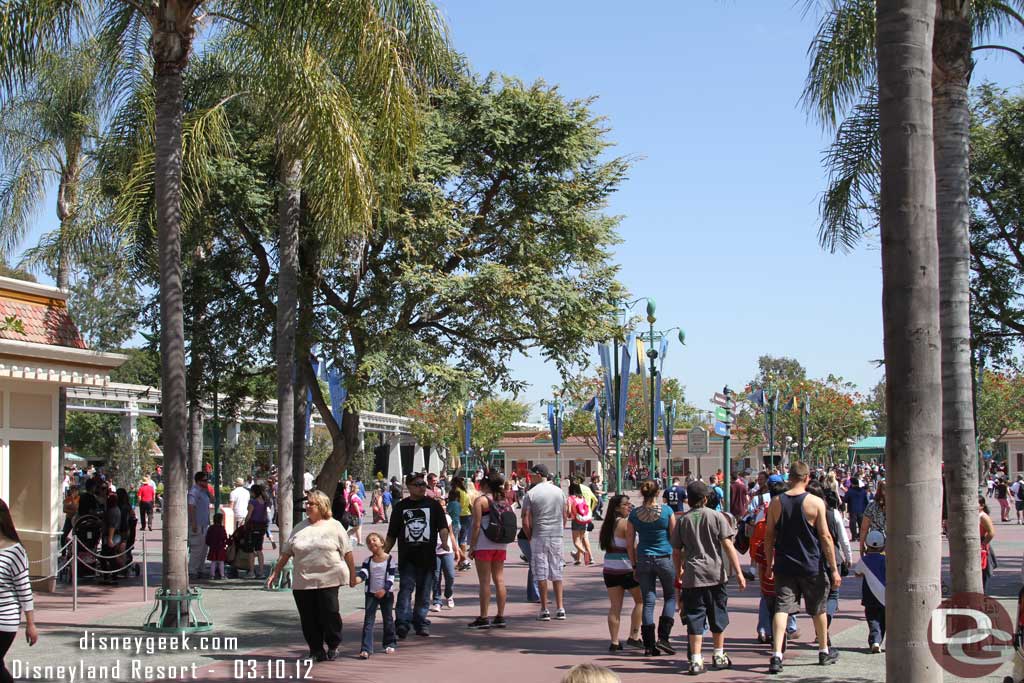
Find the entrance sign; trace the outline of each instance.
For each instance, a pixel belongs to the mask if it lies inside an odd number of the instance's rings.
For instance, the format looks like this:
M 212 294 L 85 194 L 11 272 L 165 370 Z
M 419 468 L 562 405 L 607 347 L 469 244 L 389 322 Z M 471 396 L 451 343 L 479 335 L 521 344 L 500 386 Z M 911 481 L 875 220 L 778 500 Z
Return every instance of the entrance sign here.
M 705 454 L 709 453 L 709 444 L 707 431 L 701 427 L 695 427 L 687 432 L 687 454 Z

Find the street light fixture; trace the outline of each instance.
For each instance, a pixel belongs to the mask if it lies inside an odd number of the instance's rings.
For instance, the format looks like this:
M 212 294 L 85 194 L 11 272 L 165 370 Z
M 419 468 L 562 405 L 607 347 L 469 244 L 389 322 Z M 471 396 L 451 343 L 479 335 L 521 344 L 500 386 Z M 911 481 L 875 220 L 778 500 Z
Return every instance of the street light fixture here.
M 655 442 L 658 428 L 658 406 L 660 399 L 661 376 L 659 370 L 655 365 L 655 361 L 660 357 L 663 364 L 666 351 L 668 334 L 674 331 L 678 332 L 677 337 L 681 344 L 685 346 L 685 333 L 681 328 L 676 327 L 661 331 L 655 331 L 654 326 L 656 320 L 656 304 L 654 298 L 648 298 L 646 307 L 649 330 L 647 337 L 649 348 L 646 354 L 650 361 L 650 450 L 649 454 L 650 462 L 650 476 L 655 479 L 658 474 L 656 446 Z M 656 348 L 655 343 L 661 341 L 661 352 Z M 641 333 L 640 338 L 645 338 Z

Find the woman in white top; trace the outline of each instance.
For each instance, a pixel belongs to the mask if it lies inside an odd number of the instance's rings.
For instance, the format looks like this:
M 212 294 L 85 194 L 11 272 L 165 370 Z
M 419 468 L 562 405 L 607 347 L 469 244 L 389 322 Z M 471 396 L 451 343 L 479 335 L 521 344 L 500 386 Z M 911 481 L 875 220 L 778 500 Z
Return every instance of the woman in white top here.
M 287 541 L 282 544 L 280 557 L 266 582 L 268 588 L 274 584 L 280 572 L 289 559 L 293 559 L 292 587 L 303 634 L 314 661 L 335 660 L 342 637 L 342 621 L 339 611 L 338 590 L 341 585 L 350 585 L 355 573 L 353 556 L 348 534 L 340 523 L 332 518 L 330 498 L 321 491 L 315 489 L 308 492 L 305 504 L 308 517 L 295 526 Z
M 0 500 L 0 681 L 6 682 L 14 680 L 4 664 L 3 659 L 14 640 L 20 625 L 22 611 L 25 615 L 26 631 L 26 639 L 30 646 L 38 642 L 38 634 L 34 620 L 32 591 L 29 581 L 27 553 L 21 543 L 12 519 L 9 508 L 5 501 Z

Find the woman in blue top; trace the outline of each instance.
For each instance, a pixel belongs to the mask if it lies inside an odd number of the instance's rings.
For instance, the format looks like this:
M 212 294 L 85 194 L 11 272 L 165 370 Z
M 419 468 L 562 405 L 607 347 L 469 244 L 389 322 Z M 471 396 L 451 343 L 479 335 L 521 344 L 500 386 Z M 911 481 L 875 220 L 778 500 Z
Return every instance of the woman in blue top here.
M 655 480 L 647 480 L 642 483 L 640 490 L 644 500 L 642 505 L 629 513 L 627 529 L 628 553 L 643 596 L 643 611 L 641 632 L 646 655 L 676 654 L 669 641 L 676 611 L 675 574 L 672 559 L 672 549 L 669 539 L 676 523 L 672 508 L 658 503 L 659 486 Z M 655 637 L 654 615 L 656 598 L 656 583 L 659 579 L 664 593 L 663 608 Z

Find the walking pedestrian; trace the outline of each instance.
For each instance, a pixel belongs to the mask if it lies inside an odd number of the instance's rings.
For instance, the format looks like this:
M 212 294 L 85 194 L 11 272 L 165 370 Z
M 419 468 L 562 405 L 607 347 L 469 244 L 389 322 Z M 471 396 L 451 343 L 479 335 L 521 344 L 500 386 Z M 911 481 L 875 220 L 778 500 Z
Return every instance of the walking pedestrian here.
M 507 591 L 504 579 L 504 565 L 507 554 L 507 543 L 502 538 L 502 521 L 505 513 L 511 514 L 512 505 L 504 498 L 505 480 L 498 472 L 491 470 L 481 479 L 481 494 L 473 504 L 473 526 L 470 542 L 470 554 L 475 562 L 478 578 L 480 614 L 468 627 L 474 629 L 505 628 L 506 622 L 504 615 L 507 597 Z M 497 613 L 493 620 L 489 620 L 491 586 L 493 582 Z M 514 538 L 514 530 L 509 542 Z
M 852 552 L 845 527 L 842 522 L 841 515 L 838 509 L 838 496 L 834 489 L 826 488 L 821 482 L 809 482 L 807 492 L 822 499 L 826 505 L 826 517 L 828 528 L 834 544 L 834 552 L 841 577 L 847 575 L 852 561 Z M 834 617 L 838 610 L 838 591 L 836 587 L 830 585 L 826 606 L 827 624 L 830 629 Z
M 634 647 L 643 647 L 643 643 L 640 639 L 643 599 L 638 582 L 633 572 L 633 565 L 629 557 L 627 536 L 628 530 L 628 517 L 633 507 L 627 495 L 618 494 L 609 499 L 607 513 L 599 534 L 599 546 L 605 553 L 603 563 L 603 578 L 609 598 L 608 627 L 611 641 L 609 647 L 610 653 L 624 649 L 619 640 L 621 613 L 626 591 L 633 597 L 633 607 L 630 618 L 630 627 L 627 643 Z
M 589 567 L 592 563 L 592 553 L 588 536 L 588 530 L 592 523 L 592 509 L 589 503 L 583 496 L 580 484 L 572 483 L 569 487 L 569 494 L 567 504 L 566 516 L 570 521 L 573 545 L 575 549 L 571 554 L 575 565 L 580 565 L 582 560 Z
M 137 492 L 137 501 L 139 512 L 139 517 L 142 528 L 152 531 L 153 506 L 156 494 L 155 489 L 148 475 L 142 478 L 141 483 Z
M 352 585 L 365 582 L 364 620 L 360 658 L 367 659 L 373 654 L 373 632 L 378 608 L 381 614 L 383 625 L 382 644 L 386 654 L 393 654 L 397 647 L 397 639 L 394 621 L 394 600 L 393 587 L 396 575 L 396 566 L 390 554 L 384 552 L 384 539 L 377 532 L 371 532 L 366 539 L 366 545 L 372 555 L 364 561 Z
M 992 562 L 993 554 L 989 546 L 995 535 L 994 525 L 990 516 L 988 507 L 984 498 L 979 495 L 979 518 L 981 541 L 981 562 L 983 586 L 983 592 L 987 594 L 987 587 L 992 571 Z
M 868 494 L 863 481 L 859 475 L 854 475 L 851 479 L 850 484 L 845 494 L 845 499 L 847 510 L 849 517 L 849 525 L 851 537 L 859 540 L 861 536 L 860 530 L 862 522 L 868 503 Z
M 703 482 L 694 482 L 688 486 L 687 501 L 691 509 L 678 520 L 671 535 L 675 576 L 681 581 L 682 615 L 687 627 L 690 654 L 689 673 L 695 675 L 706 671 L 702 655 L 703 634 L 710 625 L 714 645 L 712 667 L 717 670 L 731 668 L 732 662 L 725 650 L 725 631 L 729 623 L 727 585 L 730 568 L 736 577 L 741 590 L 745 590 L 746 584 L 732 540 L 736 531 L 727 515 L 705 508 L 710 492 Z
M 458 543 L 461 549 L 462 561 L 457 567 L 461 571 L 468 570 L 471 565 L 468 560 L 469 536 L 472 529 L 472 503 L 473 499 L 467 490 L 465 478 L 461 476 L 457 476 L 452 479 L 449 499 L 458 501 L 457 509 L 453 510 L 453 522 L 458 518 Z
M 999 503 L 1001 510 L 1001 521 L 1006 522 L 1010 521 L 1009 514 L 1009 489 L 1004 475 L 1000 475 L 994 487 L 994 495 Z
M 20 626 L 22 613 L 24 614 L 26 639 L 30 646 L 34 646 L 38 641 L 38 633 L 34 618 L 34 605 L 31 585 L 29 579 L 29 560 L 25 549 L 22 545 L 11 516 L 10 509 L 5 501 L 0 500 L 0 680 L 4 683 L 15 680 L 4 664 L 4 659 L 16 636 Z
M 306 493 L 305 507 L 307 518 L 296 524 L 287 540 L 282 543 L 280 556 L 265 582 L 268 589 L 274 585 L 280 572 L 289 559 L 293 559 L 292 592 L 300 618 L 301 629 L 314 661 L 335 660 L 342 637 L 343 622 L 339 612 L 338 591 L 342 585 L 351 586 L 355 571 L 352 551 L 348 535 L 341 523 L 332 518 L 331 499 L 321 491 L 314 489 Z
M 396 632 L 399 639 L 404 639 L 413 628 L 418 636 L 426 637 L 430 635 L 427 617 L 436 561 L 436 548 L 439 537 L 444 544 L 448 542 L 450 530 L 446 523 L 444 511 L 437 499 L 425 497 L 426 479 L 420 474 L 413 473 L 405 479 L 410 495 L 394 505 L 384 549 L 387 554 L 398 543 L 398 572 L 400 584 L 396 607 Z
M 865 619 L 868 625 L 868 644 L 871 654 L 880 653 L 885 634 L 885 596 L 886 574 L 885 535 L 875 529 L 869 533 L 866 539 L 867 552 L 853 568 L 854 574 L 863 578 L 861 603 L 864 609 Z
M 876 488 L 873 500 L 869 503 L 865 509 L 860 529 L 860 549 L 862 556 L 866 549 L 866 537 L 868 532 L 872 530 L 880 531 L 884 534 L 886 530 L 886 506 L 885 485 L 885 481 L 881 481 L 876 484 Z
M 829 587 L 839 589 L 841 581 L 834 550 L 834 543 L 828 528 L 825 504 L 823 500 L 807 493 L 809 469 L 805 462 L 796 461 L 789 468 L 789 490 L 772 500 L 769 506 L 766 530 L 767 566 L 769 578 L 774 577 L 777 601 L 773 622 L 773 651 L 769 664 L 769 673 L 780 673 L 783 668 L 782 638 L 788 615 L 797 613 L 802 597 L 807 613 L 813 618 L 819 649 L 819 665 L 835 664 L 839 653 L 828 645 L 827 602 Z
M 268 534 L 269 518 L 268 503 L 266 499 L 263 486 L 255 483 L 252 488 L 246 515 L 246 524 L 249 536 L 249 542 L 253 549 L 257 563 L 253 564 L 252 574 L 257 578 L 262 578 L 264 574 L 265 564 L 263 549 L 264 538 Z
M 551 621 L 551 616 L 548 606 L 548 583 L 552 584 L 556 609 L 555 619 L 566 620 L 563 598 L 563 523 L 567 501 L 565 494 L 561 488 L 550 482 L 551 474 L 549 468 L 541 462 L 533 466 L 530 471 L 532 486 L 523 499 L 522 522 L 524 534 L 530 543 L 530 564 L 533 575 L 537 581 L 541 608 L 538 617 L 539 621 Z
M 736 520 L 741 520 L 746 514 L 750 499 L 749 490 L 746 481 L 741 473 L 737 473 L 735 480 L 731 485 L 730 512 Z
M 233 516 L 233 528 L 236 529 L 244 525 L 247 518 L 250 495 L 249 489 L 245 487 L 245 482 L 243 478 L 239 477 L 235 479 L 235 486 L 229 494 L 229 502 Z
M 461 558 L 461 552 L 458 545 L 454 529 L 443 542 L 439 535 L 435 552 L 436 558 L 431 611 L 438 612 L 443 608 L 453 609 L 455 605 L 453 594 L 456 572 L 455 568 L 456 564 Z M 445 521 L 451 530 L 454 520 L 447 510 L 448 504 L 444 498 L 438 498 L 445 511 Z M 444 589 L 442 594 L 442 579 L 444 583 Z
M 672 561 L 672 547 L 669 540 L 676 523 L 675 515 L 669 507 L 658 503 L 659 486 L 655 480 L 647 479 L 641 484 L 642 506 L 632 510 L 628 518 L 627 535 L 629 555 L 643 596 L 643 610 L 641 631 L 646 655 L 676 654 L 669 641 L 676 611 L 675 573 Z M 655 632 L 654 614 L 657 595 L 655 586 L 660 580 L 664 598 L 662 612 L 657 625 L 657 636 Z

